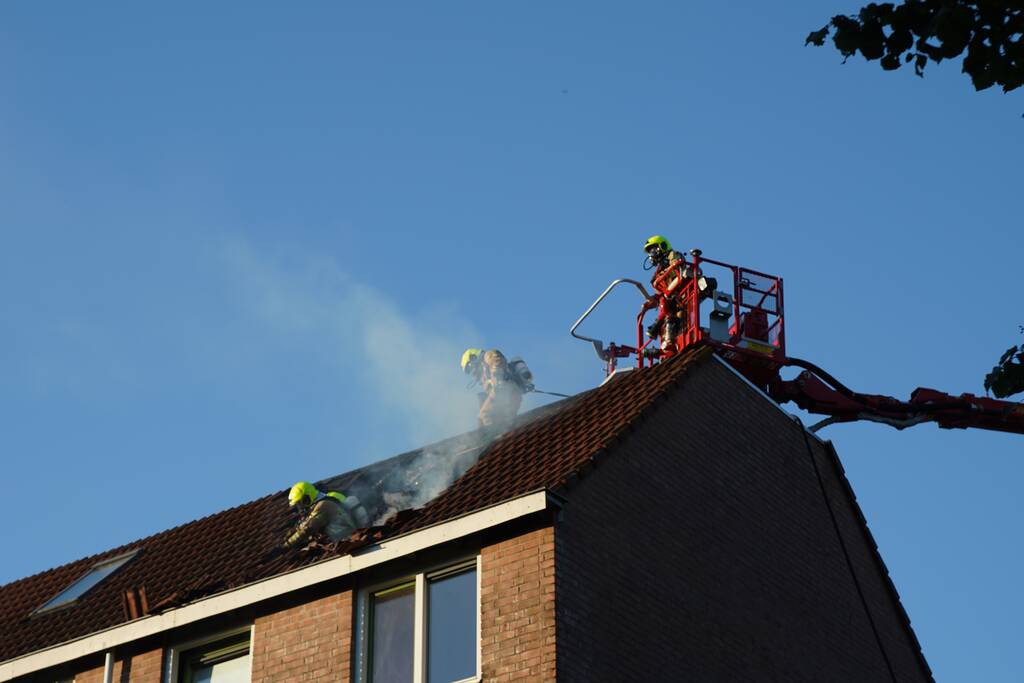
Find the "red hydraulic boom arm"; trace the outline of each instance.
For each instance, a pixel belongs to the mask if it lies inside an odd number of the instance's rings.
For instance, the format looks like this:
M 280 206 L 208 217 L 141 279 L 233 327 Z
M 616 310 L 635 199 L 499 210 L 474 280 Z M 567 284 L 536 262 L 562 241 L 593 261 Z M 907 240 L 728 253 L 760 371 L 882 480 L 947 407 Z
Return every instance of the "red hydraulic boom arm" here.
M 930 388 L 916 388 L 907 402 L 883 395 L 864 394 L 851 391 L 824 371 L 808 362 L 790 358 L 786 364 L 806 368 L 793 380 L 776 379 L 766 387 L 768 395 L 781 404 L 791 400 L 806 411 L 829 416 L 809 429 L 814 431 L 833 423 L 863 420 L 883 423 L 901 429 L 926 422 L 934 422 L 943 428 L 978 428 L 1024 434 L 1024 405 L 966 393 L 954 396 Z
M 978 428 L 1024 434 L 1024 405 L 965 393 L 956 397 L 933 389 L 917 388 L 906 401 L 887 396 L 854 392 L 815 364 L 785 355 L 783 283 L 781 278 L 701 257 L 700 250 L 691 250 L 692 262 L 685 258 L 656 274 L 652 281 L 653 295 L 636 280 L 620 279 L 613 282 L 570 328 L 571 335 L 592 343 L 608 374 L 614 373 L 619 359 L 635 355 L 638 369 L 657 363 L 696 346 L 709 346 L 742 375 L 778 403 L 791 401 L 806 411 L 827 417 L 810 428 L 812 432 L 833 423 L 863 420 L 879 422 L 901 429 L 930 421 L 943 428 Z M 609 344 L 577 333 L 577 329 L 613 289 L 622 284 L 633 285 L 645 298 L 636 320 L 636 345 Z M 667 324 L 670 315 L 678 321 L 676 336 L 657 345 L 655 338 L 645 338 L 644 318 L 651 309 L 658 309 L 658 324 Z M 787 366 L 802 368 L 801 374 L 790 380 L 781 379 L 780 369 Z

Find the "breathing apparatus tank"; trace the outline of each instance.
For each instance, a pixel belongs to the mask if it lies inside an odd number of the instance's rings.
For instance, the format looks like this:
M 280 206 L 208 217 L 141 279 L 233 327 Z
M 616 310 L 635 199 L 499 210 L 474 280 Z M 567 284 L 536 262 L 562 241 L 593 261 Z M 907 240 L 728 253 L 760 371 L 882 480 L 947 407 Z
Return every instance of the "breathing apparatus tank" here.
M 342 503 L 342 506 L 355 523 L 355 528 L 364 528 L 369 526 L 370 521 L 368 513 L 358 498 L 353 495 L 348 495 Z
M 533 375 L 526 363 L 521 357 L 514 357 L 508 362 L 509 372 L 512 378 L 523 390 L 526 394 L 534 390 Z

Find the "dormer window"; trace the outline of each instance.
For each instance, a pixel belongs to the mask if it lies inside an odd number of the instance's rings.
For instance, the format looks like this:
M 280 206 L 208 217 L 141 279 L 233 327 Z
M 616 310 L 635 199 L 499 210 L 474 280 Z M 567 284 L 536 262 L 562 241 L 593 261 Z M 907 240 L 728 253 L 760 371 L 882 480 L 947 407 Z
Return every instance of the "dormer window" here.
M 33 612 L 33 616 L 72 604 L 138 554 L 138 550 L 134 550 L 127 553 L 96 563 L 82 576 L 47 602 Z

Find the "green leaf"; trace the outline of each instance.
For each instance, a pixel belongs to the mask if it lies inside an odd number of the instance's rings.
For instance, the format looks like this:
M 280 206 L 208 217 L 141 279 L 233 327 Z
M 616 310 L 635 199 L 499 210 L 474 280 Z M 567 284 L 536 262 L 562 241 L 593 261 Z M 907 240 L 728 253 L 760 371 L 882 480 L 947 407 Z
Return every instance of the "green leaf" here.
M 998 365 L 987 374 L 984 380 L 984 388 L 998 398 L 1004 398 L 1017 393 L 1024 392 L 1024 344 L 1019 347 L 1015 346 L 1010 348 L 1000 357 Z
M 881 58 L 884 53 L 885 48 L 886 38 L 881 26 L 877 21 L 869 21 L 862 26 L 860 32 L 860 50 L 862 54 L 867 60 L 872 61 Z
M 928 59 L 926 55 L 919 53 L 915 54 L 915 72 L 918 77 L 923 77 L 924 68 L 927 63 Z
M 1012 346 L 1001 356 L 998 362 L 999 365 L 1002 365 L 1008 362 L 1014 355 L 1018 353 L 1018 346 Z
M 825 26 L 817 31 L 812 31 L 807 37 L 805 41 L 805 45 L 812 44 L 816 46 L 823 46 L 826 38 L 827 38 L 829 31 L 829 26 L 827 23 Z
M 849 57 L 855 55 L 860 45 L 860 25 L 857 21 L 848 17 L 838 16 L 833 18 L 832 23 L 836 30 L 833 40 L 836 47 L 844 57 Z
M 913 35 L 909 29 L 899 29 L 892 32 L 886 40 L 886 45 L 890 53 L 892 53 L 897 56 L 910 49 L 913 45 Z
M 899 56 L 891 53 L 886 55 L 882 58 L 880 63 L 883 69 L 888 70 L 893 70 L 898 69 L 901 65 Z
M 998 84 L 1007 92 L 1024 86 L 1024 0 L 903 0 L 899 2 L 867 3 L 854 15 L 836 15 L 824 27 L 808 34 L 804 44 L 823 45 L 830 34 L 835 47 L 846 59 L 859 53 L 869 61 L 878 60 L 885 71 L 899 68 L 901 58 L 907 63 L 914 62 L 915 74 L 921 77 L 929 60 L 936 62 L 963 56 L 962 71 L 969 76 L 976 89 L 981 90 Z

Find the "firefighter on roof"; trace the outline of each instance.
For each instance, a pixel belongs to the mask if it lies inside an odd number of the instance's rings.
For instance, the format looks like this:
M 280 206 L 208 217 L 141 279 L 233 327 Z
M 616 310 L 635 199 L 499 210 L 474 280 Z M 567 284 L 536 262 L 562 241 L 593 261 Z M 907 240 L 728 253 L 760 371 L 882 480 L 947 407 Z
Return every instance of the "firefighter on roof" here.
M 356 496 L 346 496 L 337 492 L 321 492 L 308 482 L 303 481 L 295 484 L 289 491 L 289 505 L 299 510 L 304 515 L 303 519 L 285 542 L 285 548 L 295 548 L 311 540 L 339 541 L 349 537 L 355 529 L 369 526 L 368 514 Z
M 485 350 L 470 348 L 463 353 L 460 364 L 464 372 L 481 385 L 483 391 L 480 395 L 481 405 L 479 412 L 479 423 L 481 427 L 500 427 L 508 424 L 516 416 L 522 401 L 523 394 L 534 390 L 532 375 L 524 361 L 515 357 L 510 363 L 498 349 Z

